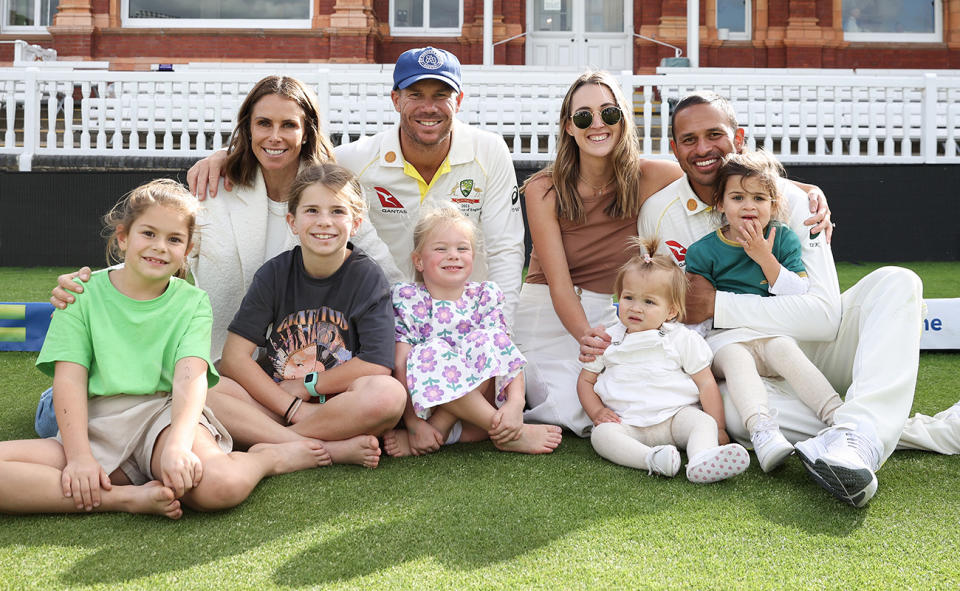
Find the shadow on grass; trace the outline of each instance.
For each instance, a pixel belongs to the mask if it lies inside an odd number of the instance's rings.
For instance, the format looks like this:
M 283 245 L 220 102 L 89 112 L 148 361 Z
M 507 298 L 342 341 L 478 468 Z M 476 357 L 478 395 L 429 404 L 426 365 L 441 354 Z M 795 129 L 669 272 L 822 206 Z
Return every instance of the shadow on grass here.
M 869 510 L 854 510 L 837 502 L 811 482 L 795 457 L 777 473 L 765 475 L 754 465 L 744 476 L 714 485 L 692 485 L 681 475 L 668 480 L 599 460 L 588 443 L 569 434 L 558 452 L 547 456 L 524 457 L 497 452 L 489 443 L 458 445 L 428 458 L 386 459 L 375 472 L 345 466 L 309 471 L 266 480 L 240 508 L 215 514 L 188 513 L 178 522 L 131 515 L 0 517 L 0 547 L 16 545 L 77 547 L 89 552 L 53 576 L 62 585 L 116 585 L 160 574 L 176 572 L 241 554 L 273 551 L 268 546 L 306 548 L 284 556 L 272 575 L 275 585 L 296 587 L 352 580 L 412 561 L 431 559 L 451 571 L 470 571 L 514 559 L 612 519 L 637 518 L 654 525 L 651 535 L 680 535 L 691 524 L 711 530 L 729 527 L 756 528 L 765 521 L 815 535 L 843 538 L 860 528 Z M 729 530 L 718 535 L 739 535 Z
M 509 560 L 548 545 L 561 538 L 614 518 L 640 517 L 672 532 L 699 513 L 711 514 L 717 508 L 734 520 L 746 504 L 755 503 L 762 519 L 833 537 L 845 537 L 861 525 L 865 514 L 836 503 L 806 478 L 802 467 L 788 471 L 778 478 L 763 474 L 758 468 L 744 477 L 706 487 L 688 483 L 682 473 L 675 479 L 660 478 L 605 462 L 595 456 L 588 442 L 569 435 L 558 452 L 549 456 L 519 459 L 492 451 L 461 451 L 464 462 L 451 461 L 458 469 L 437 474 L 438 465 L 419 469 L 412 464 L 431 462 L 435 457 L 390 462 L 389 469 L 415 472 L 408 481 L 413 496 L 422 496 L 424 487 L 432 491 L 424 501 L 411 507 L 412 511 L 397 519 L 362 525 L 326 539 L 295 556 L 277 570 L 274 580 L 278 585 L 296 587 L 346 581 L 389 569 L 407 562 L 429 559 L 452 571 L 469 571 Z M 390 502 L 399 502 L 407 491 L 394 491 Z M 469 464 L 484 466 L 482 472 L 470 472 Z M 453 451 L 443 451 L 449 457 L 436 463 L 445 467 Z

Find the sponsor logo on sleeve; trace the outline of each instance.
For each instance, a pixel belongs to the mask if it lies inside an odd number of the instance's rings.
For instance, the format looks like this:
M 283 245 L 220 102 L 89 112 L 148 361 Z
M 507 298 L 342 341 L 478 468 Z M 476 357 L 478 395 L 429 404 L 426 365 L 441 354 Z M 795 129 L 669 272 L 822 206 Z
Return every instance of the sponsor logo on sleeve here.
M 513 205 L 517 205 L 519 201 L 519 190 L 518 186 L 515 185 L 513 189 L 513 190 L 511 198 L 511 204 Z
M 686 247 L 674 240 L 667 240 L 665 244 L 676 261 L 681 267 L 684 266 L 685 262 Z

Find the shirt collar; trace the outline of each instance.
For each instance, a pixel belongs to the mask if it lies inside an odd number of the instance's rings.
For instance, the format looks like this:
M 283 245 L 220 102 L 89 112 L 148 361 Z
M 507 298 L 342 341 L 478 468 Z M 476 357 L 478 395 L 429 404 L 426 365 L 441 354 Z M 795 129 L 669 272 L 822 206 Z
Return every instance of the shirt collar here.
M 475 147 L 469 136 L 468 126 L 454 118 L 451 133 L 451 145 L 446 160 L 451 166 L 470 162 L 475 159 Z M 400 142 L 400 125 L 398 121 L 386 134 L 380 148 L 379 161 L 381 166 L 403 168 L 405 160 L 402 153 Z
M 684 210 L 688 216 L 692 216 L 706 210 L 712 210 L 713 206 L 708 205 L 701 200 L 690 185 L 686 174 L 680 179 L 679 198 Z

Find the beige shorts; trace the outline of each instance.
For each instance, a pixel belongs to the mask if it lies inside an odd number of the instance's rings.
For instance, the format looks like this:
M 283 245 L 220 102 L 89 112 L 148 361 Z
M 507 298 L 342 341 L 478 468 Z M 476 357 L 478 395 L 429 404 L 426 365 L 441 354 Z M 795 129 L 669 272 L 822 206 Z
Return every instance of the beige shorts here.
M 131 395 L 97 396 L 88 399 L 88 436 L 93 456 L 109 475 L 119 467 L 133 484 L 140 485 L 155 479 L 150 468 L 155 443 L 160 434 L 172 421 L 172 394 L 158 393 L 153 395 Z M 232 452 L 232 438 L 209 408 L 204 407 L 199 423 L 208 430 L 217 442 L 220 449 L 226 453 Z M 62 443 L 60 432 L 55 438 Z

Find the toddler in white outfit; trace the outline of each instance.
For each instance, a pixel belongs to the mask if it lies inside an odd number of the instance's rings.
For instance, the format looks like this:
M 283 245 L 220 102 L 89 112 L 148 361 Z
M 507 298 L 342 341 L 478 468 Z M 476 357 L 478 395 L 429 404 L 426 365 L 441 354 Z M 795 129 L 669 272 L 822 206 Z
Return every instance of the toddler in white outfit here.
M 694 483 L 716 482 L 743 472 L 749 466 L 749 455 L 742 446 L 729 442 L 719 390 L 710 369 L 713 354 L 703 338 L 678 322 L 684 311 L 686 280 L 682 271 L 667 256 L 643 254 L 634 257 L 621 268 L 615 281 L 614 292 L 619 299 L 618 324 L 607 329 L 613 340 L 602 356 L 583 366 L 577 384 L 578 395 L 585 411 L 594 424 L 590 441 L 599 455 L 618 464 L 672 477 L 681 468 L 678 447 L 686 449 L 688 457 L 687 478 Z M 656 239 L 638 243 L 647 253 L 656 252 Z

